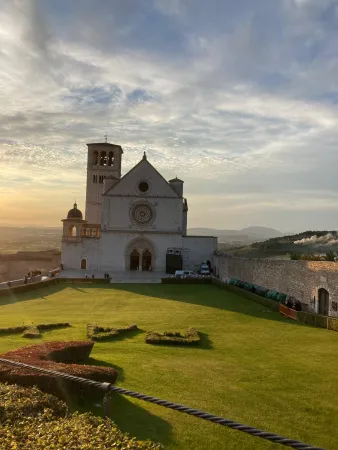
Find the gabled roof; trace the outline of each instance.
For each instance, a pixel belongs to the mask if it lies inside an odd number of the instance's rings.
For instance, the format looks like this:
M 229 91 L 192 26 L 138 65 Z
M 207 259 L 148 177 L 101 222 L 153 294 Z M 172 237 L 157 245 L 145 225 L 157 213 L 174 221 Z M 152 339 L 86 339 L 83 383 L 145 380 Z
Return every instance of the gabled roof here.
M 133 172 L 142 164 L 146 164 L 150 166 L 156 173 L 159 177 L 163 179 L 167 186 L 172 190 L 173 194 L 177 197 L 179 197 L 179 196 L 170 184 L 157 170 L 147 159 L 144 154 L 142 159 L 128 172 L 122 177 L 121 177 L 117 183 L 116 183 L 106 192 L 102 195 L 106 195 L 108 194 L 116 188 L 121 182 L 123 180 L 127 177 Z

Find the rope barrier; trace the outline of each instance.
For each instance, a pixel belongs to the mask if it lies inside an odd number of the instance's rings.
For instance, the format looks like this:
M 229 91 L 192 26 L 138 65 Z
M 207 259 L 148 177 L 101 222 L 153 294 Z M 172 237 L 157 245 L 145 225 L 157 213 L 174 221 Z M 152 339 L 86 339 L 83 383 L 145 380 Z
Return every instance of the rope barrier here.
M 113 392 L 135 398 L 158 405 L 171 409 L 215 423 L 236 430 L 267 440 L 274 443 L 283 445 L 291 448 L 305 450 L 326 450 L 319 447 L 315 447 L 297 440 L 290 439 L 276 434 L 268 432 L 221 417 L 202 411 L 151 396 L 139 393 L 116 386 L 106 382 L 100 382 L 83 378 L 52 370 L 42 368 L 15 361 L 7 360 L 0 357 L 0 363 L 35 370 L 39 372 L 54 375 L 55 377 L 77 382 L 85 385 L 94 387 L 105 392 L 103 402 L 104 412 L 107 416 L 107 410 L 108 395 Z

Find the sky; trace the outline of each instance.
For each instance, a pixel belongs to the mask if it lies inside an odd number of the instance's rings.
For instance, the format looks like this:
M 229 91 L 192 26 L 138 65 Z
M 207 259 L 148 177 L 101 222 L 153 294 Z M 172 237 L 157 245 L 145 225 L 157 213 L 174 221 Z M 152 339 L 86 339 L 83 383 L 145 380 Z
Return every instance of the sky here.
M 20 0 L 1 0 L 0 9 L 0 224 L 48 226 L 59 226 L 76 198 L 79 208 L 84 211 L 87 142 L 104 142 L 104 135 L 108 132 L 108 141 L 123 146 L 123 174 L 135 165 L 146 150 L 149 161 L 168 179 L 177 176 L 185 181 L 184 188 L 189 204 L 188 226 L 237 229 L 253 225 L 269 226 L 285 232 L 338 228 L 338 0 Z

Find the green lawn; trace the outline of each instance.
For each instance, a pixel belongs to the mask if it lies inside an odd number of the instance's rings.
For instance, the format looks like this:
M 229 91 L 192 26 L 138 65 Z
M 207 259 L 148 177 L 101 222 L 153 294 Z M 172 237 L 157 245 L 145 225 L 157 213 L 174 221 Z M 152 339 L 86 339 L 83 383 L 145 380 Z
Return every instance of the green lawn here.
M 337 448 L 338 427 L 334 426 L 338 412 L 338 333 L 300 325 L 286 320 L 263 306 L 214 286 L 206 285 L 90 285 L 49 286 L 39 291 L 0 299 L 0 327 L 29 323 L 58 322 L 71 322 L 72 328 L 46 332 L 41 339 L 30 341 L 17 335 L 0 337 L 0 352 L 47 340 L 71 340 L 86 339 L 86 324 L 93 321 L 103 325 L 120 326 L 136 323 L 142 331 L 115 341 L 95 344 L 92 355 L 92 362 L 98 364 L 110 364 L 119 370 L 119 385 L 134 390 L 197 408 L 273 432 L 329 449 Z M 112 417 L 122 430 L 140 438 L 162 442 L 166 449 L 259 449 L 278 448 L 274 444 L 157 406 L 121 396 L 113 396 Z M 201 348 L 152 346 L 144 343 L 145 331 L 186 330 L 191 325 L 203 335 Z M 92 409 L 101 412 L 93 403 Z

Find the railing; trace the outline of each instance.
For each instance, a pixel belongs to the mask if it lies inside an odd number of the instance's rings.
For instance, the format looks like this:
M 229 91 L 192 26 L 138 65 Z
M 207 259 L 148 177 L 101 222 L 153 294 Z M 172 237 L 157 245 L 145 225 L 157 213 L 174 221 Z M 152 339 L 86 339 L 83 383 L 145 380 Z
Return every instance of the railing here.
M 42 276 L 41 275 L 37 275 L 35 276 L 34 276 L 27 278 L 27 282 L 25 284 L 25 279 L 23 278 L 21 279 L 11 280 L 7 282 L 1 282 L 0 285 L 0 290 L 7 290 L 14 287 L 21 286 L 26 284 L 33 283 L 41 281 Z
M 103 405 L 104 416 L 107 417 L 109 414 L 109 403 L 110 399 L 109 395 L 113 392 L 135 398 L 171 409 L 190 415 L 233 429 L 267 440 L 273 443 L 280 444 L 290 448 L 306 450 L 324 450 L 323 448 L 315 447 L 299 441 L 287 438 L 271 433 L 218 416 L 182 405 L 125 389 L 106 382 L 100 382 L 78 377 L 64 373 L 26 364 L 20 362 L 8 360 L 0 358 L 0 363 L 13 366 L 22 367 L 35 370 L 42 373 L 47 373 L 59 378 L 81 383 L 81 384 L 94 387 L 104 392 Z

